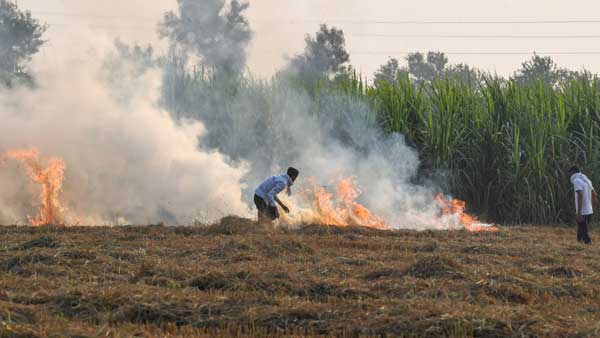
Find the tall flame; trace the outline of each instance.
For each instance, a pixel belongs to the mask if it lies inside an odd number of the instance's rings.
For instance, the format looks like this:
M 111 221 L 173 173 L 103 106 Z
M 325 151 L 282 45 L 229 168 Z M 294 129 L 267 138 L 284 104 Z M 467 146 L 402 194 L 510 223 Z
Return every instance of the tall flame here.
M 489 232 L 493 232 L 498 231 L 498 228 L 478 221 L 474 216 L 470 215 L 465 212 L 466 206 L 466 202 L 456 199 L 449 199 L 445 198 L 439 193 L 435 198 L 441 210 L 441 215 L 444 217 L 457 217 L 460 223 L 467 231 L 474 232 L 480 232 L 484 231 Z
M 316 184 L 314 178 L 308 178 L 309 186 L 300 192 L 301 205 L 309 205 L 305 208 L 299 207 L 300 211 L 294 215 L 282 215 L 283 221 L 290 223 L 313 223 L 326 225 L 343 226 L 362 226 L 387 230 L 393 229 L 380 218 L 372 213 L 369 209 L 357 201 L 357 199 L 361 192 L 356 186 L 352 178 L 346 178 L 338 180 L 335 184 L 334 192 L 330 192 L 324 187 Z
M 59 158 L 51 158 L 46 161 L 46 167 L 43 166 L 37 149 L 33 148 L 28 150 L 14 150 L 4 153 L 0 158 L 4 160 L 11 159 L 19 161 L 24 165 L 27 172 L 32 181 L 40 185 L 42 189 L 39 197 L 40 203 L 38 215 L 34 217 L 28 217 L 29 223 L 34 226 L 38 226 L 52 224 L 64 224 L 63 210 L 59 198 L 64 178 L 65 164 L 63 160 Z

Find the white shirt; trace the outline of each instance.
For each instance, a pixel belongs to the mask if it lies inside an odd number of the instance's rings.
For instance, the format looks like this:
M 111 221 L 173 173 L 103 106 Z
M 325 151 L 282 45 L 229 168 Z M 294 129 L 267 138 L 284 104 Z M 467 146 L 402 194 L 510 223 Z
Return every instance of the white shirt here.
M 273 176 L 264 181 L 255 191 L 255 194 L 260 197 L 271 206 L 276 206 L 276 201 L 275 203 L 274 197 L 288 187 L 292 185 L 292 181 L 290 177 L 286 174 L 281 175 Z
M 594 188 L 590 180 L 583 173 L 577 173 L 571 176 L 571 181 L 574 187 L 575 193 L 575 200 L 576 212 L 579 210 L 577 192 L 581 192 L 583 196 L 582 201 L 581 215 L 589 215 L 593 214 L 592 197 L 592 192 Z

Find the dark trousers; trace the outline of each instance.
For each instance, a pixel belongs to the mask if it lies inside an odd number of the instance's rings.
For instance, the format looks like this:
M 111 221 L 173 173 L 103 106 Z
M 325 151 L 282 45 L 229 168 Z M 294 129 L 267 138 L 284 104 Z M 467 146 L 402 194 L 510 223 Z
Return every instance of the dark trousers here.
M 578 225 L 577 240 L 586 244 L 590 244 L 591 243 L 591 239 L 589 233 L 589 224 L 591 220 L 592 215 L 585 215 L 581 217 L 583 218 L 581 222 L 577 222 Z
M 254 201 L 255 205 L 258 210 L 258 217 L 259 221 L 265 221 L 263 220 L 272 221 L 279 217 L 277 207 L 270 206 L 265 202 L 263 198 L 255 194 L 254 197 Z

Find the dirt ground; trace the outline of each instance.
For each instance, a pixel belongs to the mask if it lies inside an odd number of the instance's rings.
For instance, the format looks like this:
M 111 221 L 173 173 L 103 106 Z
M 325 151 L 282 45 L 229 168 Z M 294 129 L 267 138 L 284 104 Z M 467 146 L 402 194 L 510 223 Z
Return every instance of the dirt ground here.
M 1 227 L 0 268 L 0 337 L 95 337 L 300 336 L 516 337 L 552 336 L 569 337 L 600 336 L 600 247 L 575 243 L 575 228 L 522 227 L 502 229 L 497 233 L 382 231 L 368 229 L 307 226 L 295 230 L 265 228 L 243 219 L 227 218 L 210 227 L 172 227 L 156 226 L 134 227 Z

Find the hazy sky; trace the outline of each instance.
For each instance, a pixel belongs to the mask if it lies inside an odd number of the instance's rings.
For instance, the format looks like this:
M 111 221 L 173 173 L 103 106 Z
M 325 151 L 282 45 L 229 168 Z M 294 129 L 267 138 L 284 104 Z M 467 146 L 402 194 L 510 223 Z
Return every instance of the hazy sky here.
M 592 0 L 495 0 L 428 0 L 412 1 L 390 0 L 253 0 L 248 13 L 255 35 L 250 54 L 249 66 L 252 72 L 263 75 L 270 74 L 285 62 L 285 55 L 293 55 L 303 48 L 305 34 L 315 32 L 321 21 L 340 27 L 345 31 L 353 65 L 368 76 L 390 57 L 404 58 L 406 52 L 413 51 L 439 50 L 448 53 L 451 63 L 462 62 L 507 75 L 514 71 L 529 55 L 468 55 L 452 53 L 481 53 L 586 52 L 600 52 L 600 23 L 579 23 L 457 24 L 439 23 L 439 21 L 476 21 L 480 22 L 503 21 L 571 21 L 600 20 L 600 2 Z M 49 38 L 53 44 L 67 43 L 71 33 L 86 29 L 112 36 L 118 36 L 125 41 L 157 44 L 156 25 L 163 12 L 175 8 L 176 0 L 18 0 L 19 7 L 32 11 L 34 15 L 50 25 Z M 551 55 L 560 65 L 578 69 L 584 67 L 594 72 L 600 72 L 600 53 L 593 55 Z M 526 36 L 554 36 L 551 38 L 514 38 L 515 35 Z M 597 35 L 597 38 L 582 38 L 581 35 Z M 556 36 L 580 36 L 577 38 L 557 38 Z M 486 35 L 486 38 L 474 38 L 473 35 Z M 406 23 L 406 21 L 419 21 L 422 23 Z M 490 35 L 505 37 L 493 39 Z

